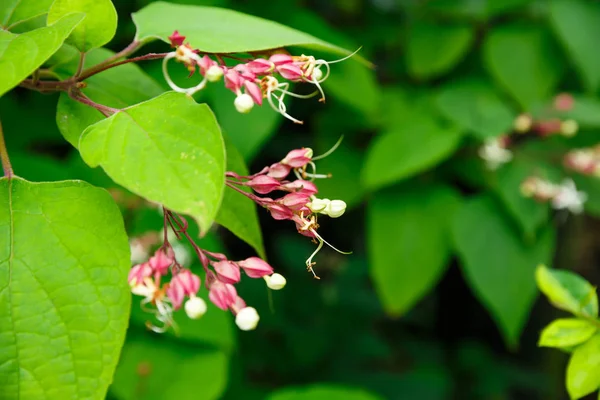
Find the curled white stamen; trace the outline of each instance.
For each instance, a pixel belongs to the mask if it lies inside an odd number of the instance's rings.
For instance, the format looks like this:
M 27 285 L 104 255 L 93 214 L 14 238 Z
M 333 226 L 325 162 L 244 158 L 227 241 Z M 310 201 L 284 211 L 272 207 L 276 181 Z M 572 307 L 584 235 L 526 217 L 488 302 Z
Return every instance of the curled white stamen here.
M 176 57 L 176 52 L 171 52 L 163 59 L 162 68 L 163 74 L 166 81 L 172 90 L 180 93 L 184 93 L 190 95 L 190 96 L 202 89 L 206 86 L 207 80 L 205 77 L 198 85 L 190 88 L 182 88 L 175 84 L 170 77 L 167 66 L 169 60 Z M 200 60 L 196 55 L 195 61 Z
M 341 135 L 337 142 L 326 152 L 318 156 L 312 157 L 312 161 L 316 161 L 324 158 L 328 156 L 334 152 L 340 145 L 342 142 L 344 138 L 344 135 Z

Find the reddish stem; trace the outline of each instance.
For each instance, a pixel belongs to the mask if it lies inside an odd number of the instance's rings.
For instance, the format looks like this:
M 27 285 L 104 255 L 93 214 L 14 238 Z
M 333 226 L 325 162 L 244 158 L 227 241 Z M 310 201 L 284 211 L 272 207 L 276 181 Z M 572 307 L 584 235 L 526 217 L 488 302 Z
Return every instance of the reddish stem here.
M 14 175 L 14 173 L 10 161 L 7 150 L 1 123 L 0 124 L 0 159 L 4 173 L 4 176 L 10 180 Z

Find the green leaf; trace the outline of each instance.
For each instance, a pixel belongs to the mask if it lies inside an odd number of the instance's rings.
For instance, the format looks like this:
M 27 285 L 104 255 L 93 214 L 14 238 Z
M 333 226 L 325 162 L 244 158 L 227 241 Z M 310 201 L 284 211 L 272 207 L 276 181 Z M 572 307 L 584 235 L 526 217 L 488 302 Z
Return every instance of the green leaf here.
M 435 104 L 442 115 L 462 128 L 471 132 L 477 137 L 481 138 L 494 137 L 504 134 L 512 130 L 513 122 L 516 116 L 515 111 L 503 100 L 489 83 L 481 79 L 472 78 L 458 81 L 451 81 L 443 87 L 436 97 Z
M 367 151 L 366 161 L 362 173 L 362 180 L 365 186 L 372 190 L 385 186 L 409 177 L 432 167 L 453 153 L 457 147 L 462 136 L 462 131 L 455 128 L 446 128 L 439 125 L 436 121 L 426 117 L 418 117 L 403 124 L 395 124 L 382 134 L 375 138 Z
M 507 13 L 532 2 L 532 0 L 431 0 L 426 5 L 427 9 L 447 16 L 458 18 L 464 18 L 484 20 Z
M 562 117 L 573 119 L 578 123 L 581 128 L 600 128 L 600 101 L 595 97 L 574 96 L 574 102 L 573 107 L 571 110 L 561 113 Z
M 137 28 L 136 40 L 146 42 L 155 39 L 160 39 L 169 44 L 168 37 L 176 30 L 186 37 L 192 48 L 197 48 L 203 52 L 214 53 L 235 53 L 273 49 L 291 46 L 300 46 L 314 49 L 323 50 L 346 55 L 349 51 L 323 41 L 311 35 L 301 32 L 278 23 L 231 10 L 221 8 L 172 4 L 163 2 L 155 2 L 132 14 L 133 19 Z
M 266 257 L 255 203 L 241 194 L 230 188 L 225 188 L 222 202 L 215 221 L 229 230 L 239 238 L 251 245 L 262 258 Z M 232 171 L 241 175 L 248 175 L 248 170 L 244 162 L 242 157 L 234 146 L 226 139 L 227 159 L 227 171 Z M 252 192 L 249 189 L 245 191 Z
M 559 39 L 568 52 L 585 85 L 589 92 L 595 92 L 600 84 L 600 54 L 597 50 L 597 41 L 594 39 L 600 36 L 600 6 L 594 2 L 579 0 L 551 0 L 549 10 L 549 21 Z
M 73 29 L 83 18 L 83 14 L 74 14 L 63 17 L 53 25 L 18 35 L 0 30 L 0 77 L 0 96 L 19 84 L 44 63 L 60 46 Z
M 160 400 L 167 399 L 190 400 L 215 400 L 220 398 L 227 384 L 228 366 L 228 360 L 224 352 L 213 350 L 206 350 L 198 347 L 175 342 L 166 338 L 153 338 L 148 334 L 143 337 L 128 338 L 110 391 L 120 400 Z
M 267 399 L 270 400 L 378 400 L 381 398 L 362 389 L 330 384 L 319 384 L 317 385 L 298 387 L 292 387 L 284 388 L 271 394 Z
M 544 231 L 533 246 L 525 246 L 519 239 L 506 217 L 490 197 L 484 195 L 475 198 L 465 204 L 456 214 L 453 226 L 454 239 L 466 280 L 478 298 L 489 311 L 503 334 L 508 345 L 512 347 L 516 346 L 521 332 L 537 294 L 533 274 L 536 264 L 547 262 L 552 258 L 554 243 L 554 232 L 549 228 Z
M 367 234 L 371 265 L 370 272 L 377 292 L 388 314 L 397 316 L 405 313 L 435 285 L 446 269 L 451 252 L 449 229 L 453 213 L 460 203 L 460 196 L 446 186 L 430 186 L 416 189 L 411 185 L 403 190 L 396 189 L 380 192 L 368 203 L 368 229 Z
M 0 6 L 0 27 L 9 31 L 14 25 L 20 24 L 19 23 L 44 14 L 48 12 L 53 0 L 4 0 Z
M 124 108 L 147 100 L 158 95 L 163 91 L 160 86 L 134 63 L 129 63 L 104 71 L 85 80 L 87 86 L 81 91 L 93 101 L 103 105 L 116 108 Z M 98 110 L 73 100 L 65 93 L 61 93 L 57 108 L 56 121 L 60 131 L 63 135 L 73 146 L 77 147 L 82 133 L 87 127 L 106 118 Z M 100 48 L 92 50 L 86 54 L 85 64 L 86 68 L 100 63 L 114 54 L 111 50 Z M 70 62 L 54 66 L 53 70 L 61 79 L 65 79 L 74 74 L 77 68 L 78 58 Z
M 597 390 L 600 385 L 600 335 L 597 334 L 586 342 L 575 349 L 569 361 L 567 369 L 567 376 L 566 380 L 568 393 L 572 399 L 578 399 Z
M 50 9 L 48 15 L 48 23 L 50 24 L 68 14 L 75 12 L 85 12 L 85 19 L 73 31 L 67 40 L 67 43 L 71 44 L 84 53 L 94 48 L 101 47 L 110 41 L 115 36 L 117 25 L 117 14 L 114 6 L 111 0 L 55 0 Z
M 550 323 L 542 332 L 537 346 L 553 347 L 560 348 L 578 345 L 586 341 L 597 331 L 597 327 L 588 321 L 580 319 L 570 318 L 566 319 L 557 319 Z
M 84 160 L 92 167 L 100 165 L 115 182 L 137 194 L 177 212 L 187 214 L 194 217 L 205 234 L 216 216 L 222 197 L 224 185 L 225 161 L 224 146 L 219 127 L 208 106 L 195 103 L 190 97 L 179 93 L 169 92 L 153 99 L 118 112 L 86 129 L 80 138 L 79 149 Z
M 596 318 L 598 315 L 598 300 L 595 287 L 581 277 L 571 271 L 550 269 L 542 265 L 537 267 L 535 275 L 538 287 L 548 298 L 553 305 L 558 308 L 577 315 L 580 314 Z
M 80 181 L 68 181 L 48 183 L 31 183 L 18 178 L 8 180 L 4 178 L 0 181 L 0 272 L 0 345 L 3 350 L 0 359 L 0 388 L 10 398 L 103 399 L 117 363 L 128 323 L 128 310 L 130 306 L 130 294 L 127 279 L 129 268 L 129 246 L 119 210 L 107 192 Z
M 407 49 L 406 59 L 408 71 L 413 76 L 420 79 L 428 79 L 443 75 L 451 69 L 464 57 L 473 41 L 475 36 L 474 28 L 468 24 L 441 25 L 420 21 L 410 25 L 407 38 Z
M 580 175 L 572 176 L 578 190 L 585 192 L 588 196 L 587 200 L 584 204 L 584 208 L 587 214 L 594 216 L 600 217 L 600 186 L 598 183 L 598 178 L 595 176 Z
M 484 61 L 488 70 L 494 78 L 523 108 L 527 109 L 548 98 L 554 91 L 564 71 L 564 62 L 562 57 L 548 33 L 541 27 L 535 26 L 509 25 L 497 27 L 490 32 L 483 45 Z

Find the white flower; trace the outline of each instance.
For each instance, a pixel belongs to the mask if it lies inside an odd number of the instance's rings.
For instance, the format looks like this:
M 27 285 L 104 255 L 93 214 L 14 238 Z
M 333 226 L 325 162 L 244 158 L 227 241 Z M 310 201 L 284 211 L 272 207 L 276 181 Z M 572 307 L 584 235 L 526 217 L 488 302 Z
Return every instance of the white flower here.
M 189 318 L 194 319 L 198 319 L 206 313 L 207 309 L 207 305 L 205 301 L 201 298 L 194 296 L 184 303 L 184 308 L 186 313 Z
M 503 136 L 500 137 L 487 139 L 484 144 L 479 150 L 479 154 L 482 159 L 485 160 L 486 164 L 489 169 L 494 170 L 503 164 L 509 162 L 512 158 L 512 152 L 504 147 L 503 142 Z
M 337 218 L 343 215 L 346 209 L 346 204 L 344 201 L 340 200 L 332 200 L 327 206 L 325 210 L 322 213 L 332 218 Z
M 244 307 L 237 313 L 235 321 L 239 329 L 245 331 L 254 330 L 258 323 L 260 318 L 255 308 L 251 307 Z
M 220 80 L 223 75 L 223 71 L 220 67 L 216 65 L 211 65 L 213 66 L 209 67 L 205 74 L 206 79 L 210 82 L 216 82 Z
M 552 207 L 558 210 L 566 209 L 575 214 L 580 214 L 583 210 L 583 205 L 587 199 L 587 195 L 585 192 L 577 191 L 574 182 L 570 179 L 565 179 L 559 187 L 559 192 L 552 198 Z
M 242 94 L 238 95 L 234 101 L 234 105 L 237 111 L 241 113 L 245 114 L 250 112 L 254 105 L 254 102 L 252 98 L 249 94 Z
M 273 290 L 279 290 L 285 287 L 285 286 L 287 282 L 285 278 L 285 277 L 278 273 L 275 273 L 269 276 L 268 275 L 263 277 L 268 287 L 269 288 Z

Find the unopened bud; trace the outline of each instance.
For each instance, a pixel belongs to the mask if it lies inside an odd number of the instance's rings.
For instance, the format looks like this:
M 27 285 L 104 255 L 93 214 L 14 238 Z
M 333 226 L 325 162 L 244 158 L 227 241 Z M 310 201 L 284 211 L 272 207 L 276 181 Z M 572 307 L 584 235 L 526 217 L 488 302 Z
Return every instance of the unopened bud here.
M 243 114 L 249 113 L 252 109 L 254 105 L 254 102 L 251 96 L 247 94 L 239 94 L 234 101 L 234 105 L 237 111 Z
M 264 276 L 264 278 L 268 288 L 272 290 L 280 290 L 285 287 L 286 283 L 287 283 L 286 279 L 282 275 L 278 273 L 275 273 L 269 276 Z
M 317 213 L 321 213 L 325 211 L 329 205 L 331 201 L 328 199 L 322 199 L 316 198 L 311 201 L 311 202 L 307 204 L 307 206 L 312 212 Z
M 235 322 L 239 329 L 245 331 L 254 330 L 258 324 L 260 318 L 255 308 L 251 307 L 245 307 L 238 312 L 236 316 Z
M 206 313 L 207 309 L 207 305 L 205 301 L 201 298 L 194 296 L 185 302 L 184 307 L 186 313 L 189 318 L 194 319 L 198 319 Z
M 321 69 L 317 68 L 315 68 L 312 73 L 312 80 L 315 81 L 320 82 L 323 77 L 323 73 Z
M 207 70 L 205 75 L 206 79 L 210 82 L 216 82 L 220 80 L 223 75 L 223 71 L 220 67 L 216 65 L 211 65 Z
M 337 218 L 343 215 L 346 209 L 346 204 L 344 201 L 340 200 L 332 200 L 327 206 L 323 213 L 327 215 L 332 218 Z
M 240 281 L 240 271 L 239 267 L 236 263 L 226 260 L 212 263 L 214 269 L 217 274 L 218 279 L 223 283 L 234 284 Z
M 531 128 L 533 123 L 533 121 L 530 115 L 528 114 L 521 114 L 515 119 L 514 124 L 514 130 L 518 133 L 524 133 L 528 132 Z
M 252 257 L 238 262 L 239 265 L 245 272 L 250 278 L 258 278 L 262 277 L 267 276 L 273 273 L 273 268 L 265 261 L 258 257 Z
M 244 183 L 258 193 L 261 194 L 266 194 L 278 189 L 282 185 L 279 181 L 274 178 L 264 175 L 258 175 L 249 181 Z
M 578 131 L 579 127 L 577 122 L 574 120 L 571 119 L 564 121 L 561 123 L 560 130 L 562 135 L 566 137 L 571 137 L 575 135 Z

